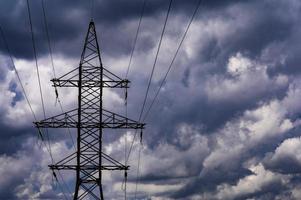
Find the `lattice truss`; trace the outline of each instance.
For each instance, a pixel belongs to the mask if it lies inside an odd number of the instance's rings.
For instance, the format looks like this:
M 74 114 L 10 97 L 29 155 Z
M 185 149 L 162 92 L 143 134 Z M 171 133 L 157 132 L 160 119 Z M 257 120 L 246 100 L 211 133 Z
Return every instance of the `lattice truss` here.
M 103 129 L 109 128 L 114 129 L 120 128 L 129 129 L 143 129 L 145 124 L 129 119 L 123 116 L 104 109 L 102 107 L 103 88 L 128 88 L 129 81 L 118 77 L 103 67 L 101 60 L 97 38 L 94 22 L 92 20 L 89 25 L 88 32 L 86 36 L 85 43 L 81 57 L 79 67 L 56 79 L 52 79 L 53 86 L 58 87 L 74 87 L 78 88 L 78 108 L 69 111 L 43 120 L 38 122 L 34 122 L 37 128 L 77 128 L 77 151 L 53 165 L 49 165 L 51 170 L 76 170 L 76 183 L 74 195 L 74 199 L 104 199 L 102 185 L 102 170 L 128 170 L 129 166 L 124 165 L 102 151 L 102 141 Z

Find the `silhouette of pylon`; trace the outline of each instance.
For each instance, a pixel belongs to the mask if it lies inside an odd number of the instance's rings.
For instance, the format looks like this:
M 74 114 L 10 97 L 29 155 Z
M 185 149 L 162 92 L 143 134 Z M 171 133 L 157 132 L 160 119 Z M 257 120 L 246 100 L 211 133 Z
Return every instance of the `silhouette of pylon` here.
M 56 79 L 52 79 L 53 86 L 58 87 L 73 87 L 78 88 L 78 108 L 69 111 L 53 117 L 48 118 L 38 122 L 34 122 L 38 129 L 49 128 L 77 128 L 77 151 L 66 157 L 55 164 L 48 166 L 52 170 L 76 170 L 76 179 L 74 196 L 74 200 L 86 199 L 104 200 L 102 181 L 102 175 L 104 170 L 123 170 L 127 171 L 129 167 L 116 160 L 102 151 L 103 144 L 102 140 L 105 129 L 109 128 L 114 129 L 143 129 L 145 124 L 132 120 L 120 115 L 107 110 L 103 109 L 103 88 L 128 88 L 129 82 L 128 80 L 120 78 L 103 67 L 100 54 L 94 22 L 91 21 L 86 35 L 84 47 L 81 56 L 79 67 Z

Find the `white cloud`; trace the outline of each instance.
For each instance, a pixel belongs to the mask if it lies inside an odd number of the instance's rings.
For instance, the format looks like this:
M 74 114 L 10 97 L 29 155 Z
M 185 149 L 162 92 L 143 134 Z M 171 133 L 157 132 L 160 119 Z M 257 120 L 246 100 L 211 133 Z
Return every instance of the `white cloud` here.
M 287 86 L 288 84 L 288 78 L 284 75 L 280 75 L 273 78 L 270 78 L 267 73 L 267 66 L 256 62 L 244 56 L 238 52 L 237 54 L 229 58 L 227 68 L 227 70 L 231 77 L 227 77 L 226 75 L 214 75 L 207 81 L 205 86 L 205 90 L 210 101 L 219 102 L 236 102 L 238 103 L 252 100 L 263 97 L 272 91 L 276 91 Z
M 176 133 L 175 139 L 182 147 L 177 148 L 176 146 L 166 143 L 161 143 L 153 149 L 147 146 L 143 146 L 141 154 L 140 177 L 148 176 L 153 177 L 173 177 L 171 182 L 167 184 L 162 180 L 154 180 L 151 182 L 140 183 L 138 187 L 138 194 L 142 194 L 151 197 L 155 197 L 162 193 L 169 192 L 173 192 L 183 187 L 185 183 L 187 183 L 189 176 L 197 175 L 201 167 L 203 158 L 209 153 L 209 150 L 206 137 L 201 136 L 198 128 L 185 124 L 180 124 Z M 124 150 L 124 135 L 116 141 L 110 144 L 105 147 L 106 151 L 116 159 L 123 160 L 122 155 L 120 152 Z M 137 154 L 140 147 L 138 140 L 134 144 L 131 156 L 129 162 L 130 167 L 129 176 L 132 180 L 135 180 L 137 167 Z M 114 184 L 114 189 L 112 193 L 116 193 L 122 195 L 120 177 L 117 173 L 111 174 L 111 178 L 107 179 L 105 184 Z M 128 182 L 128 196 L 134 195 L 135 187 L 135 182 Z M 133 137 L 132 138 L 133 133 L 128 133 L 127 138 L 128 145 L 132 141 Z M 186 150 L 182 150 L 183 146 Z
M 24 142 L 22 149 L 15 154 L 8 156 L 4 155 L 0 156 L 0 173 L 2 177 L 0 180 L 0 189 L 10 188 L 15 191 L 16 196 L 21 199 L 35 199 L 44 197 L 49 198 L 55 198 L 57 194 L 62 195 L 60 192 L 56 191 L 53 186 L 53 182 L 52 172 L 48 169 L 48 165 L 51 164 L 50 160 L 50 156 L 44 145 L 41 150 L 36 144 L 34 139 L 29 139 Z M 52 152 L 54 157 L 58 162 L 58 157 L 60 157 L 64 154 L 70 153 L 70 151 L 63 142 L 58 143 L 54 143 L 53 145 Z M 74 178 L 71 174 L 64 174 L 68 176 L 64 176 L 66 183 Z M 60 181 L 60 177 L 57 175 Z
M 12 71 L 8 71 L 4 81 L 0 83 L 0 89 L 2 94 L 0 98 L 1 107 L 0 110 L 4 119 L 3 120 L 8 126 L 21 127 L 27 124 L 31 124 L 34 120 L 25 98 L 17 100 L 14 106 L 12 105 L 13 99 L 16 95 L 16 92 L 10 90 L 10 85 L 13 81 L 18 84 L 17 91 L 23 94 L 15 73 Z M 39 120 L 44 118 L 43 113 L 35 65 L 34 61 L 29 61 L 21 59 L 16 59 L 15 62 L 16 67 L 20 75 L 21 79 L 34 112 Z M 38 60 L 44 103 L 46 111 L 46 118 L 55 115 L 62 113 L 58 104 L 55 106 L 56 99 L 54 89 L 50 81 L 53 77 L 52 68 L 49 64 L 48 58 L 42 58 Z M 77 106 L 77 94 L 78 90 L 75 88 L 58 88 L 59 96 L 65 112 Z M 59 77 L 73 69 L 77 66 L 77 61 L 72 60 L 61 57 L 59 57 L 55 60 L 56 68 L 56 75 Z M 104 93 L 104 106 L 109 109 L 123 105 L 123 98 L 115 91 L 106 89 Z
M 215 150 L 208 156 L 204 162 L 204 166 L 211 168 L 222 164 L 229 163 L 226 161 L 238 159 L 243 153 L 249 150 L 269 138 L 277 137 L 294 127 L 290 120 L 285 117 L 287 113 L 280 102 L 276 101 L 272 101 L 269 103 L 263 105 L 253 110 L 247 110 L 242 117 L 231 121 L 226 124 L 224 128 L 219 131 L 216 137 L 216 143 Z
M 289 138 L 291 139 L 287 139 L 280 144 L 275 151 L 275 153 L 272 158 L 272 160 L 286 157 L 287 158 L 293 157 L 294 158 L 301 163 L 301 138 Z
M 243 178 L 238 181 L 236 185 L 231 186 L 233 185 L 225 184 L 221 185 L 217 187 L 218 192 L 216 196 L 218 200 L 219 199 L 233 199 L 236 197 L 254 193 L 262 190 L 262 188 L 274 182 L 278 182 L 284 185 L 289 181 L 284 177 L 278 174 L 276 174 L 267 170 L 260 164 L 259 164 L 255 166 L 252 166 L 249 168 L 254 174 Z

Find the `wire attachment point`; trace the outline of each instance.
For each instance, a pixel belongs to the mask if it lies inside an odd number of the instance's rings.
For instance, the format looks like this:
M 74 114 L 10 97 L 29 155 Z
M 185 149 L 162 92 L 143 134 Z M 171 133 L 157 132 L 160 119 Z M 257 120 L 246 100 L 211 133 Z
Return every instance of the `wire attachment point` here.
M 127 106 L 127 105 L 128 91 L 126 86 L 125 91 L 125 106 Z
M 41 128 L 38 128 L 38 132 L 40 136 L 42 141 L 44 141 L 44 138 L 42 133 L 40 129 Z
M 140 142 L 141 146 L 143 143 L 142 141 L 143 137 L 143 130 L 141 128 L 140 135 Z
M 54 88 L 55 88 L 55 96 L 56 94 L 55 106 L 58 104 L 56 103 L 60 101 L 59 98 L 58 89 L 57 91 L 56 85 Z
M 58 179 L 56 174 L 54 170 L 52 170 L 53 176 L 56 180 L 58 183 Z

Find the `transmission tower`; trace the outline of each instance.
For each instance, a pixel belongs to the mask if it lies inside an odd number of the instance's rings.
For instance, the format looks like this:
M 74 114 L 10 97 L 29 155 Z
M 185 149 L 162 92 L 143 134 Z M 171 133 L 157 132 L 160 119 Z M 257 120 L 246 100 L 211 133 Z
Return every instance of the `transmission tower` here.
M 74 200 L 83 199 L 91 199 L 104 200 L 102 178 L 103 170 L 124 170 L 126 177 L 129 166 L 125 165 L 103 152 L 103 140 L 104 129 L 144 129 L 144 124 L 114 113 L 108 110 L 103 109 L 103 88 L 123 88 L 127 89 L 129 86 L 129 81 L 126 79 L 122 79 L 117 76 L 103 67 L 101 60 L 94 21 L 91 21 L 86 35 L 84 47 L 81 56 L 79 67 L 56 79 L 51 80 L 54 87 L 74 87 L 78 88 L 78 108 L 69 111 L 53 117 L 48 118 L 38 122 L 34 122 L 36 126 L 39 130 L 45 128 L 77 128 L 77 151 L 66 157 L 60 161 L 48 167 L 52 170 L 76 170 L 76 179 L 74 196 Z

